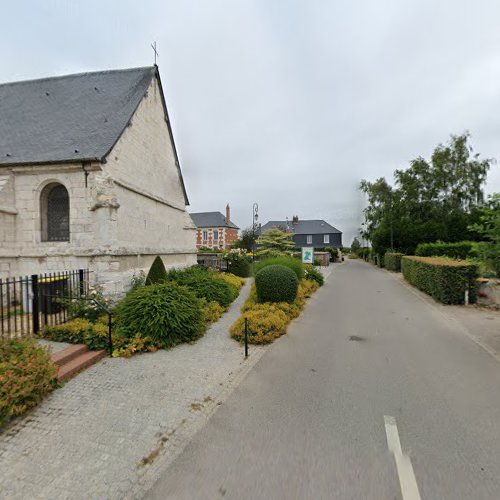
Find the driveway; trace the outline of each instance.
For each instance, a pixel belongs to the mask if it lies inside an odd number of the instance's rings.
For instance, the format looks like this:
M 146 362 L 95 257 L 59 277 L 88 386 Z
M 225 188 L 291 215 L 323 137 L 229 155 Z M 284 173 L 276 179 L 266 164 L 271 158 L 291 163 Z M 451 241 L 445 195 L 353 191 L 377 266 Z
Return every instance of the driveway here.
M 245 379 L 165 472 L 148 494 L 148 498 L 203 499 L 331 499 L 500 499 L 500 366 L 497 359 L 476 343 L 438 306 L 422 298 L 387 272 L 360 261 L 347 261 L 334 271 L 323 288 L 311 298 L 301 317 L 292 323 L 287 334 L 269 349 Z

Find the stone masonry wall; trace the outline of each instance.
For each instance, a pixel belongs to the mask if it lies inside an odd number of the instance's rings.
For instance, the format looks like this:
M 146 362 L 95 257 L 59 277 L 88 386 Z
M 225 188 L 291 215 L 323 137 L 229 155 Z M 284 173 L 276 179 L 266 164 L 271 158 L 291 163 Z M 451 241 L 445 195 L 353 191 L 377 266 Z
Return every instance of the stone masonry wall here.
M 195 226 L 185 208 L 185 201 L 163 110 L 158 83 L 155 79 L 127 128 L 104 164 L 72 164 L 8 167 L 0 168 L 0 177 L 4 179 L 8 176 L 12 187 L 0 190 L 0 277 L 15 276 L 90 267 L 92 279 L 104 285 L 110 293 L 120 294 L 128 288 L 132 276 L 141 270 L 147 271 L 156 255 L 161 255 L 167 268 L 196 264 Z M 50 182 L 62 183 L 70 194 L 70 242 L 41 242 L 40 192 Z M 17 215 L 3 210 L 7 206 L 17 211 Z

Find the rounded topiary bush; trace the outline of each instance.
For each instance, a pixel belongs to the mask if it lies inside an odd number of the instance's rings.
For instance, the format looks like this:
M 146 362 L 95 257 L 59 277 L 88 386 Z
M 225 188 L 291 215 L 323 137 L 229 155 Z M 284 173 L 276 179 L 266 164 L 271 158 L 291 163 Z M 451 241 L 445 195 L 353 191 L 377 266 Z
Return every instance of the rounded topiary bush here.
M 120 332 L 129 337 L 137 336 L 148 337 L 163 347 L 170 347 L 182 342 L 189 342 L 199 337 L 203 332 L 204 325 L 202 308 L 198 299 L 190 290 L 173 282 L 161 283 L 142 287 L 130 291 L 117 308 L 117 324 Z
M 287 267 L 279 265 L 269 265 L 258 271 L 255 277 L 257 296 L 260 302 L 293 302 L 297 296 L 298 284 L 298 279 L 294 271 Z
M 269 266 L 276 265 L 284 266 L 290 268 L 296 275 L 299 281 L 304 277 L 304 266 L 299 258 L 289 257 L 291 256 L 282 255 L 284 256 L 268 257 L 261 260 L 261 261 L 254 265 L 254 271 L 256 275 L 261 269 Z

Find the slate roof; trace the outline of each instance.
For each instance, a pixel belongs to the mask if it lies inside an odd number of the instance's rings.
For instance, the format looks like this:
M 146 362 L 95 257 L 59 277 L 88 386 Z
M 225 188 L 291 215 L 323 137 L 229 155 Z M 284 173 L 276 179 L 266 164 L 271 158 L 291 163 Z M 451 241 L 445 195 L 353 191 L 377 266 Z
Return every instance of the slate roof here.
M 289 227 L 294 234 L 330 234 L 335 233 L 342 234 L 342 232 L 323 220 L 299 220 L 299 223 L 293 224 L 291 220 L 288 223 Z M 287 225 L 287 221 L 269 221 L 261 227 L 261 232 L 265 231 L 273 227 L 281 227 L 286 229 Z
M 190 213 L 191 217 L 194 223 L 197 228 L 212 227 L 226 227 L 230 228 L 239 229 L 240 228 L 230 221 L 228 225 L 225 216 L 220 212 L 202 212 L 200 213 Z
M 157 66 L 76 74 L 42 79 L 0 84 L 0 166 L 8 165 L 39 164 L 92 161 L 104 161 L 124 131 L 144 96 L 152 80 L 156 76 L 162 89 Z M 164 99 L 162 94 L 163 104 L 182 186 L 188 203 Z

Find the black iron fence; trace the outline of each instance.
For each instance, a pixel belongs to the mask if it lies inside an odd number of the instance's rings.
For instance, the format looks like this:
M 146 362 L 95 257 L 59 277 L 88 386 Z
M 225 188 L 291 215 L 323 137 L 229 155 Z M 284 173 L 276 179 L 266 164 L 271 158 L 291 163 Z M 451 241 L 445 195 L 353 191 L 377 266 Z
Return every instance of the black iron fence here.
M 200 265 L 221 271 L 227 271 L 227 261 L 223 259 L 221 253 L 197 253 L 197 263 Z
M 24 277 L 0 279 L 0 338 L 9 338 L 28 337 L 37 334 L 42 326 L 64 323 L 71 318 L 69 305 L 71 300 L 82 298 L 87 296 L 89 289 L 89 269 L 79 269 L 70 271 L 39 274 Z

